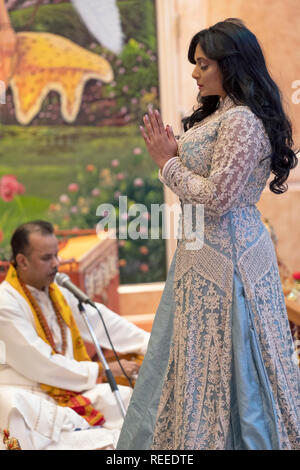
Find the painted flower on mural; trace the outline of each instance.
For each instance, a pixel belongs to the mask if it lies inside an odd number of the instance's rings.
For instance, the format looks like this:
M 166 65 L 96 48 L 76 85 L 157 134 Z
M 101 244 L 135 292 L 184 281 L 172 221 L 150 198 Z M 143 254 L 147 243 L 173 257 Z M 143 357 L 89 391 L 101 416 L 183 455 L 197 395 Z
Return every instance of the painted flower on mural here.
M 7 238 L 7 227 L 8 223 L 11 219 L 13 212 L 17 207 L 18 213 L 18 222 L 21 223 L 25 221 L 23 217 L 27 214 L 24 210 L 23 204 L 19 196 L 25 193 L 25 189 L 24 185 L 20 183 L 17 179 L 15 175 L 9 174 L 10 175 L 5 175 L 0 178 L 0 200 L 4 201 L 5 205 L 5 209 L 1 208 L 0 213 L 0 243 L 4 242 Z M 7 246 L 0 248 L 0 259 L 9 259 L 10 251 L 8 243 L 7 242 Z M 16 200 L 16 204 L 8 204 L 15 200 Z
M 122 194 L 120 191 L 116 191 L 114 194 L 114 199 L 119 200 L 119 199 Z
M 71 214 L 77 214 L 78 212 L 78 207 L 76 206 L 72 206 L 70 210 Z
M 144 255 L 148 255 L 149 253 L 149 251 L 147 247 L 145 246 L 141 246 L 139 249 L 140 253 Z
M 95 166 L 92 164 L 88 164 L 86 167 L 86 171 L 91 173 L 95 171 Z
M 96 197 L 100 195 L 100 190 L 98 188 L 94 188 L 91 192 L 92 196 Z
M 62 204 L 68 204 L 70 203 L 70 199 L 68 195 L 64 194 L 62 194 L 59 199 Z
M 103 183 L 108 186 L 112 185 L 112 176 L 111 172 L 109 168 L 105 168 L 101 170 L 100 175 L 99 175 L 102 180 Z
M 134 185 L 134 186 L 138 187 L 142 187 L 144 184 L 144 182 L 142 178 L 135 178 L 133 183 Z
M 6 202 L 10 202 L 17 195 L 23 194 L 25 191 L 25 187 L 20 183 L 19 183 L 14 175 L 4 175 L 0 180 L 0 197 Z
M 59 204 L 50 204 L 49 209 L 50 212 L 59 212 L 61 209 L 61 205 Z
M 140 271 L 145 273 L 149 271 L 149 267 L 147 263 L 141 263 L 140 266 Z
M 77 192 L 79 189 L 79 185 L 76 183 L 71 183 L 70 185 L 69 183 L 68 190 L 70 192 Z

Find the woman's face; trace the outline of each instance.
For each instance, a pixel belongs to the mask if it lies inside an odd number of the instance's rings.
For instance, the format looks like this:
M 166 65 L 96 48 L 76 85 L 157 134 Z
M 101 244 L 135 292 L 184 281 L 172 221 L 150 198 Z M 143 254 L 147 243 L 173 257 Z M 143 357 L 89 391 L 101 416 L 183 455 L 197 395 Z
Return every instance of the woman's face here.
M 196 48 L 194 57 L 196 64 L 192 74 L 192 77 L 196 80 L 201 96 L 218 95 L 225 99 L 226 93 L 222 86 L 222 76 L 220 68 L 217 61 L 207 58 L 199 44 L 198 44 Z

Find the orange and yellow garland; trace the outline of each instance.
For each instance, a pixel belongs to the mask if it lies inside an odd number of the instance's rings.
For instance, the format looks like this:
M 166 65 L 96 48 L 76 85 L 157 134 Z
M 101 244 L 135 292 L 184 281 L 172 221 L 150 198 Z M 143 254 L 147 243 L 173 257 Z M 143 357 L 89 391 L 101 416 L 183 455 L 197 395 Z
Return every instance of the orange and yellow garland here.
M 92 426 L 104 424 L 105 420 L 103 414 L 94 408 L 91 404 L 90 400 L 83 396 L 79 393 L 50 386 L 45 384 L 41 384 L 41 388 L 56 401 L 58 405 L 71 408 L 85 419 Z M 92 361 L 89 357 L 72 313 L 71 309 L 57 285 L 53 283 L 49 287 L 49 294 L 57 316 L 60 316 L 71 332 L 73 348 L 74 359 L 78 361 Z M 52 337 L 45 318 L 35 300 L 27 288 L 22 285 L 19 279 L 16 270 L 11 264 L 6 277 L 6 281 L 14 287 L 26 301 L 30 307 L 34 318 L 37 333 L 45 342 L 51 346 L 53 355 L 57 353 L 54 347 Z

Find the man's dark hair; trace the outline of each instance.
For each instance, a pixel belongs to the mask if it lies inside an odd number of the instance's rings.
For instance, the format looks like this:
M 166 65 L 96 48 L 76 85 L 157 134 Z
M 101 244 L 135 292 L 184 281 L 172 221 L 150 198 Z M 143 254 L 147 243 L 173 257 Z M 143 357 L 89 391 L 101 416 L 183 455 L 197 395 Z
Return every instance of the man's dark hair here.
M 25 254 L 26 250 L 29 246 L 29 234 L 38 232 L 44 235 L 50 235 L 54 234 L 54 229 L 51 223 L 41 220 L 37 220 L 35 221 L 31 221 L 23 224 L 16 229 L 11 239 L 11 248 L 12 252 L 11 261 L 16 265 L 16 256 L 20 253 Z

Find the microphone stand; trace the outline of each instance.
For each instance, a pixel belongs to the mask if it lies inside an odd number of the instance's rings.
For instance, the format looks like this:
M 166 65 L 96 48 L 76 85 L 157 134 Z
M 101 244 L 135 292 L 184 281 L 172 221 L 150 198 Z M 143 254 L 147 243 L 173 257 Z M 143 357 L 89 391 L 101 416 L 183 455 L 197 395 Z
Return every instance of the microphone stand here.
M 114 395 L 120 410 L 123 418 L 125 418 L 126 411 L 121 399 L 120 393 L 118 387 L 111 371 L 101 349 L 94 332 L 89 321 L 85 310 L 81 302 L 79 301 L 78 307 L 80 311 L 94 343 L 98 357 L 104 368 L 107 380 Z

